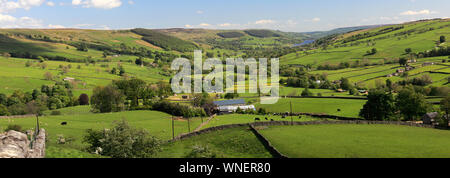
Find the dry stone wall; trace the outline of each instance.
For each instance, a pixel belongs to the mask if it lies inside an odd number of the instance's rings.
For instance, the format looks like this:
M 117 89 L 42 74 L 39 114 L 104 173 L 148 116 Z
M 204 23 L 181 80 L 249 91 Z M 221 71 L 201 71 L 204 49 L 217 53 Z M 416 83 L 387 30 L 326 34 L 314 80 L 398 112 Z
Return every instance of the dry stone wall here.
M 32 144 L 27 135 L 23 133 L 15 131 L 10 131 L 6 133 L 0 135 L 0 158 L 45 158 L 45 146 L 46 134 L 44 129 L 41 129 L 35 140 Z

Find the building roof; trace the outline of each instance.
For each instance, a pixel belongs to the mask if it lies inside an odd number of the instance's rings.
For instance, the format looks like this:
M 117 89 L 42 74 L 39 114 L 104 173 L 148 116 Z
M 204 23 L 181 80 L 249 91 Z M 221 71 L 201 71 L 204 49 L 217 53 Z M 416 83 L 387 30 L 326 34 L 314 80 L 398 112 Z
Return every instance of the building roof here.
M 432 113 L 428 113 L 423 116 L 426 117 L 433 119 L 438 116 L 438 113 L 436 112 L 430 112 Z
M 245 101 L 246 100 L 240 99 L 236 100 L 226 100 L 218 101 L 214 101 L 214 104 L 218 106 L 223 106 L 238 105 L 244 105 L 246 104 Z

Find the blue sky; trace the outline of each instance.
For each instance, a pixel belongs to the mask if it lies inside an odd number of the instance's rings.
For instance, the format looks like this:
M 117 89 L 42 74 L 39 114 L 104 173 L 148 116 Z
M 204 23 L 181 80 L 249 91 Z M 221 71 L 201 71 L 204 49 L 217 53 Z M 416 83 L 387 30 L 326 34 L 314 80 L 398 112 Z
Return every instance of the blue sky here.
M 159 1 L 155 0 L 0 0 L 0 28 L 78 28 L 101 29 L 127 29 L 139 27 L 148 28 L 199 28 L 222 29 L 237 29 L 260 28 L 299 32 L 324 30 L 328 30 L 340 27 L 380 24 L 400 23 L 415 20 L 430 18 L 450 18 L 450 0 L 444 0 L 163 0 Z

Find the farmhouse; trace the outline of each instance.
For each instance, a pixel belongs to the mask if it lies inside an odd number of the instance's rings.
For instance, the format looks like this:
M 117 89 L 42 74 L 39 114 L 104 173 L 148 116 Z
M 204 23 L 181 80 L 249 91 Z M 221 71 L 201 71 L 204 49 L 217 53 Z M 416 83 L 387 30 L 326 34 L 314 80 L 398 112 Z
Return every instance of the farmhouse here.
M 438 113 L 436 112 L 431 112 L 433 113 L 429 113 L 425 114 L 422 118 L 423 122 L 423 124 L 432 125 L 436 122 L 436 117 L 438 117 Z
M 246 105 L 245 100 L 241 99 L 237 99 L 239 100 L 230 100 L 214 101 L 214 106 L 215 104 L 216 108 L 220 113 L 220 114 L 224 114 L 236 112 L 238 109 L 239 108 L 242 110 L 252 110 L 256 111 L 256 109 L 254 105 Z
M 62 80 L 64 81 L 70 81 L 68 82 L 73 81 L 76 79 L 71 77 L 67 77 Z

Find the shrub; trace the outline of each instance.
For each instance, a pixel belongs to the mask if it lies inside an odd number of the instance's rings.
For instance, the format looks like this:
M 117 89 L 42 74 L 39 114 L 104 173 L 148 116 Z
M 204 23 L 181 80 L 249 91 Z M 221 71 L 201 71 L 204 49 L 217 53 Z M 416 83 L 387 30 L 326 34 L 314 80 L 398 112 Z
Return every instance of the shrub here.
M 63 114 L 60 112 L 62 111 L 54 110 L 56 111 L 52 111 L 50 115 L 54 116 Z
M 8 126 L 5 130 L 5 132 L 11 131 L 11 130 L 19 132 L 22 132 L 22 127 L 19 125 L 8 125 Z
M 203 146 L 195 145 L 197 146 L 193 146 L 191 152 L 185 156 L 187 157 L 185 158 L 217 158 L 217 154 L 210 150 L 208 146 Z
M 313 96 L 313 93 L 309 91 L 308 87 L 307 89 L 306 87 L 304 91 L 303 89 L 303 93 L 302 91 L 301 96 L 305 97 L 309 96 Z
M 6 116 L 10 115 L 10 114 L 7 107 L 1 104 L 0 105 L 0 116 Z
M 89 96 L 86 94 L 81 94 L 78 99 L 79 103 L 79 105 L 89 105 Z
M 96 131 L 91 129 L 87 130 L 87 135 L 84 136 L 83 142 L 90 145 L 86 148 L 89 152 L 93 153 L 95 152 L 101 155 L 108 156 L 115 158 L 152 158 L 155 154 L 161 150 L 160 145 L 160 141 L 157 137 L 152 136 L 145 130 L 132 127 L 124 120 L 120 122 L 115 122 L 114 128 L 107 130 L 102 130 Z

